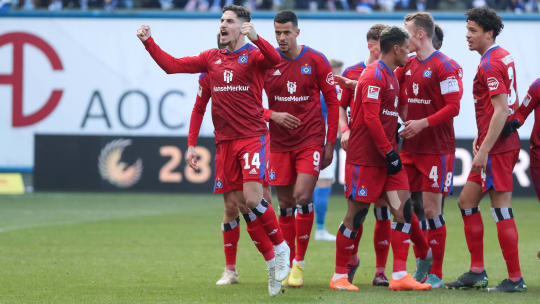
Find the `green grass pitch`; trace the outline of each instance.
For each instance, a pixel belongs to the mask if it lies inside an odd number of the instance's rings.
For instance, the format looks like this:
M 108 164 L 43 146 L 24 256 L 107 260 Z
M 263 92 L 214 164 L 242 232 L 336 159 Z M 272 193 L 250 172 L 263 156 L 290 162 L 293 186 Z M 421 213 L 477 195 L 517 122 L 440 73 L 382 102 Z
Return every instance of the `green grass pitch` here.
M 231 286 L 216 286 L 215 282 L 223 271 L 224 261 L 220 228 L 223 206 L 221 196 L 207 195 L 41 193 L 18 196 L 0 196 L 0 303 L 307 303 L 540 303 L 540 261 L 536 256 L 540 243 L 540 204 L 534 199 L 514 199 L 514 212 L 520 236 L 519 246 L 522 270 L 529 290 L 522 294 L 494 294 L 478 291 L 435 290 L 427 292 L 391 292 L 385 288 L 375 288 L 370 285 L 374 270 L 374 254 L 372 240 L 374 217 L 371 211 L 365 223 L 364 234 L 359 248 L 361 263 L 354 282 L 360 287 L 360 292 L 336 292 L 329 289 L 328 284 L 333 271 L 335 255 L 335 243 L 311 241 L 306 258 L 305 287 L 289 290 L 275 298 L 267 296 L 266 264 L 251 243 L 242 219 L 237 265 L 241 283 Z M 444 268 L 445 280 L 453 280 L 469 267 L 469 257 L 463 233 L 463 224 L 454 198 L 447 201 L 445 211 L 448 233 Z M 506 277 L 506 269 L 496 236 L 496 227 L 489 209 L 489 200 L 484 200 L 481 206 L 485 227 L 485 259 L 491 287 Z M 343 197 L 335 195 L 331 199 L 327 220 L 328 231 L 335 232 L 344 215 L 345 205 Z M 414 270 L 413 252 L 411 248 L 408 267 L 410 271 Z M 391 250 L 386 273 L 391 274 Z

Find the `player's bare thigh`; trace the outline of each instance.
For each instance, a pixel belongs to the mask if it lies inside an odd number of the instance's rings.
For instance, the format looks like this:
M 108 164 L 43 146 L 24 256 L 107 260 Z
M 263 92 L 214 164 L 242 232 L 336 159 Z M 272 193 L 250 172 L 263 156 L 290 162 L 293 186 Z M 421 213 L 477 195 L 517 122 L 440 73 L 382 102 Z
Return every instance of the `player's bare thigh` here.
M 495 191 L 492 189 L 488 191 L 491 201 L 491 206 L 494 208 L 511 208 L 512 206 L 511 202 L 512 196 L 512 192 L 509 192 Z
M 458 205 L 460 209 L 469 209 L 478 207 L 479 204 L 485 193 L 482 192 L 482 186 L 475 182 L 467 181 L 458 199 Z
M 242 191 L 233 191 L 229 192 L 223 193 L 224 203 L 224 208 L 225 206 L 223 221 L 225 223 L 229 223 L 235 219 L 239 216 L 238 212 L 245 214 L 249 213 L 249 209 L 246 207 Z
M 315 175 L 303 173 L 299 173 L 297 176 L 296 183 L 294 187 L 294 191 L 293 195 L 297 205 L 306 205 L 312 201 L 313 192 L 317 181 L 317 176 Z
M 343 221 L 344 224 L 347 228 L 355 230 L 359 228 L 360 227 L 355 227 L 355 216 L 365 209 L 369 209 L 369 208 L 371 204 L 369 203 L 356 201 L 350 198 L 348 199 L 347 200 L 347 211 L 345 217 Z
M 442 212 L 442 202 L 443 194 L 441 193 L 428 192 L 424 191 L 423 193 L 422 191 L 422 197 L 424 213 L 426 217 L 427 218 L 431 219 L 441 214 Z
M 263 197 L 263 188 L 261 183 L 259 182 L 247 182 L 243 183 L 243 194 L 247 207 L 252 209 L 253 208 L 257 207 L 261 202 Z

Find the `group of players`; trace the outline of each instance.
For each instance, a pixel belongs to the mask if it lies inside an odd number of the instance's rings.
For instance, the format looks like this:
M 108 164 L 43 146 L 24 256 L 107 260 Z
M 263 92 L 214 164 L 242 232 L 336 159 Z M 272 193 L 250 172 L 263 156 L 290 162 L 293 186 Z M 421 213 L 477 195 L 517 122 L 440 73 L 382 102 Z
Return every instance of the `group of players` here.
M 376 220 L 374 243 L 377 264 L 373 286 L 388 286 L 392 290 L 427 290 L 444 286 L 442 270 L 446 236 L 446 229 L 442 209 L 444 197 L 452 192 L 455 143 L 453 117 L 457 116 L 463 91 L 463 71 L 458 63 L 439 51 L 444 36 L 429 13 L 413 13 L 406 16 L 404 27 L 375 25 L 367 33 L 369 59 L 346 69 L 342 77 L 333 75 L 330 64 L 323 54 L 296 41 L 300 32 L 296 15 L 291 11 L 281 11 L 273 19 L 278 46 L 277 50 L 255 32 L 248 9 L 231 4 L 223 8 L 218 37 L 218 48 L 205 51 L 196 56 L 175 58 L 160 49 L 151 36 L 150 27 L 143 24 L 136 33 L 157 64 L 167 73 L 200 73 L 198 97 L 191 117 L 187 162 L 197 170 L 196 141 L 207 103 L 211 97 L 216 146 L 216 166 L 215 193 L 224 193 L 225 211 L 222 227 L 227 267 L 217 285 L 237 283 L 236 253 L 239 236 L 239 212 L 244 217 L 249 235 L 268 265 L 268 289 L 271 296 L 277 295 L 283 286 L 299 287 L 303 285 L 304 260 L 314 219 L 313 193 L 320 171 L 331 164 L 339 126 L 342 146 L 347 152 L 345 183 L 347 212 L 337 233 L 335 271 L 329 287 L 338 290 L 359 290 L 352 283 L 359 262 L 357 254 L 363 222 L 372 203 Z M 520 108 L 516 90 L 515 66 L 512 56 L 494 42 L 503 27 L 501 18 L 490 8 L 479 8 L 467 11 L 467 38 L 469 49 L 482 55 L 473 87 L 478 133 L 473 145 L 474 159 L 470 175 L 459 199 L 471 261 L 470 270 L 446 286 L 450 288 L 486 288 L 488 281 L 483 262 L 483 225 L 478 205 L 484 194 L 489 193 L 502 251 L 508 269 L 508 278 L 490 290 L 510 292 L 527 290 L 520 269 L 517 244 L 518 236 L 511 205 L 512 171 L 519 153 L 519 137 L 515 131 L 538 105 L 540 98 L 540 79 L 534 82 Z M 531 174 L 540 198 L 538 172 L 540 155 L 534 148 L 540 145 L 540 126 L 535 125 L 531 139 Z M 406 264 L 411 240 L 417 261 L 417 270 L 412 276 L 407 273 Z M 384 274 L 390 243 L 393 251 L 393 270 L 389 281 Z M 271 204 L 270 185 L 276 188 L 279 206 L 279 222 Z M 262 89 L 267 93 L 269 110 L 262 107 Z M 321 97 L 327 108 L 326 126 L 321 109 Z M 399 131 L 398 116 L 404 121 L 404 129 Z M 401 153 L 397 147 L 401 137 L 403 141 Z M 245 43 L 246 36 L 253 44 Z

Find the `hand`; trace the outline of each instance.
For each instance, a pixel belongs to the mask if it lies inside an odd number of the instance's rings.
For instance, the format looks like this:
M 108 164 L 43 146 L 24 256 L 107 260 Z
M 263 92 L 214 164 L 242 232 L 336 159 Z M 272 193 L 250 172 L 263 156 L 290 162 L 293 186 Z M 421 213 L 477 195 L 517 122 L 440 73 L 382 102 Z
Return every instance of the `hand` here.
M 329 166 L 332 162 L 333 156 L 334 147 L 334 143 L 327 142 L 325 145 L 324 150 L 323 156 L 323 161 L 320 169 L 322 170 Z
M 479 148 L 477 144 L 478 137 L 475 137 L 473 141 L 472 148 L 473 154 L 475 157 L 477 153 L 479 149 Z
M 242 24 L 241 28 L 241 32 L 242 34 L 247 36 L 249 40 L 254 41 L 255 41 L 258 39 L 258 35 L 252 23 L 250 22 L 246 22 Z
M 198 162 L 199 156 L 194 146 L 188 146 L 188 149 L 186 155 L 186 161 L 191 168 L 195 170 L 197 170 L 199 169 Z
M 424 119 L 417 120 L 413 120 L 405 121 L 404 124 L 405 128 L 399 133 L 402 138 L 406 139 L 414 137 L 424 129 L 429 126 L 429 124 L 426 118 L 422 118 Z
M 501 133 L 502 138 L 506 138 L 509 136 L 518 129 L 521 125 L 518 119 L 513 119 L 507 122 L 506 122 Z
M 350 135 L 350 130 L 348 130 L 343 133 L 342 132 L 341 139 L 341 146 L 345 152 L 346 150 L 347 152 L 348 143 Z
M 300 126 L 301 122 L 298 118 L 286 112 L 272 112 L 270 116 L 270 120 L 274 121 L 274 122 L 283 127 L 290 129 L 294 129 Z
M 149 26 L 147 25 L 141 25 L 141 26 L 137 31 L 137 37 L 143 42 L 147 40 L 147 39 L 151 37 L 151 30 Z
M 480 173 L 485 171 L 487 163 L 488 154 L 482 151 L 483 150 L 478 150 L 473 160 L 472 165 L 471 171 L 474 172 Z
M 353 80 L 339 75 L 334 75 L 334 80 L 335 84 L 340 86 L 341 88 L 345 88 L 354 90 L 355 89 L 358 82 L 357 80 Z
M 386 154 L 387 172 L 387 174 L 392 175 L 394 175 L 398 173 L 402 168 L 402 164 L 399 155 L 393 150 L 392 150 Z

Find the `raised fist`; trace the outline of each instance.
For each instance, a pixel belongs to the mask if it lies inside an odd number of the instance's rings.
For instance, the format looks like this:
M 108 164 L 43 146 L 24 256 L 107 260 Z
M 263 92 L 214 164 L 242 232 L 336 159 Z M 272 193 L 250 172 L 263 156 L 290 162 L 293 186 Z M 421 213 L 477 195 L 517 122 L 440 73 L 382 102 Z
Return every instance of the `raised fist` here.
M 151 30 L 149 26 L 147 25 L 141 25 L 141 26 L 137 31 L 136 33 L 138 38 L 143 42 L 150 38 L 151 34 Z
M 242 24 L 241 28 L 241 32 L 242 34 L 247 36 L 251 41 L 255 41 L 258 39 L 258 35 L 252 23 L 250 22 L 246 22 Z

